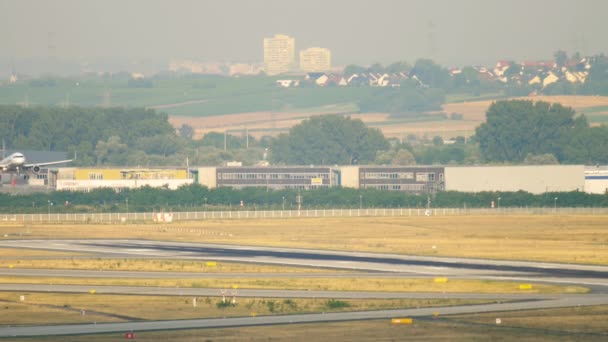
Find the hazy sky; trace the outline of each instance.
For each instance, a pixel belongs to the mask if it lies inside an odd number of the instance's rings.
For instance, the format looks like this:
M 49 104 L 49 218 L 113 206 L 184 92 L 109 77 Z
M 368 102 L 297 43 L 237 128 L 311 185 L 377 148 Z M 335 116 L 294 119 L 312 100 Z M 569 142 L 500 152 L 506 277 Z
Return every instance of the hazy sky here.
M 498 59 L 535 59 L 550 58 L 555 50 L 580 51 L 585 55 L 608 51 L 608 41 L 605 20 L 608 10 L 608 1 L 600 0 L 320 0 L 57 0 L 50 1 L 16 0 L 0 0 L 0 58 L 14 60 L 55 57 L 60 59 L 80 61 L 111 58 L 161 60 L 172 58 L 189 58 L 206 61 L 262 61 L 262 38 L 277 33 L 292 35 L 296 41 L 296 50 L 316 46 L 331 48 L 335 64 L 390 62 L 404 60 L 411 62 L 420 57 L 431 57 L 445 65 L 492 64 Z

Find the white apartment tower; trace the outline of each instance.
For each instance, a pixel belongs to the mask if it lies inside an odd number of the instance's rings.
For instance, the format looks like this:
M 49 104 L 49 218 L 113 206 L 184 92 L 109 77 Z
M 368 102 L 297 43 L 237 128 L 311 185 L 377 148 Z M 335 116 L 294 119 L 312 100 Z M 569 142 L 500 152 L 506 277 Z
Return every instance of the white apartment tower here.
M 314 47 L 300 51 L 300 69 L 305 72 L 323 72 L 328 71 L 331 67 L 331 54 L 330 50 L 325 48 Z
M 286 35 L 277 34 L 269 38 L 264 38 L 264 61 L 266 73 L 269 75 L 274 75 L 284 73 L 289 71 L 293 68 L 295 61 L 295 39 Z

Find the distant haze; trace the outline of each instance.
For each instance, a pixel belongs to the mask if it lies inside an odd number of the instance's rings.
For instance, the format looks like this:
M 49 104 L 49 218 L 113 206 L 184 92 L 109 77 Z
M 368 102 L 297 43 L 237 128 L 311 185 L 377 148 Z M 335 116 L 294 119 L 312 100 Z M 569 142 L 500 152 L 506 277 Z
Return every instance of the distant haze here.
M 0 67 L 4 73 L 14 63 L 24 60 L 39 60 L 52 58 L 71 61 L 121 60 L 126 61 L 142 60 L 163 63 L 172 58 L 187 58 L 202 61 L 229 61 L 262 62 L 262 39 L 279 32 L 295 37 L 296 50 L 316 46 L 330 48 L 334 64 L 370 64 L 376 62 L 385 64 L 401 60 L 412 63 L 419 57 L 430 57 L 445 65 L 492 64 L 499 59 L 549 59 L 557 49 L 589 55 L 608 51 L 605 22 L 608 11 L 608 1 L 592 0 L 364 0 L 149 0 L 63 0 L 43 1 L 21 0 L 0 0 Z

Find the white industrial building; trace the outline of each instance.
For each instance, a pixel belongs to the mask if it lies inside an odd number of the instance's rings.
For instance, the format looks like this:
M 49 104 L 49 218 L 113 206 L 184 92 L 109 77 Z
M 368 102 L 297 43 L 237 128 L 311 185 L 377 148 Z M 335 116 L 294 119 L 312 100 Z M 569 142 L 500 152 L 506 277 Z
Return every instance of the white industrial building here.
M 592 167 L 585 167 L 585 192 L 595 194 L 604 194 L 608 193 L 608 166 L 594 166 Z
M 500 191 L 509 192 L 524 191 L 535 194 L 551 192 L 585 191 L 585 167 L 581 165 L 536 165 L 534 166 L 482 166 L 460 167 L 445 167 L 445 191 L 452 191 L 467 192 Z

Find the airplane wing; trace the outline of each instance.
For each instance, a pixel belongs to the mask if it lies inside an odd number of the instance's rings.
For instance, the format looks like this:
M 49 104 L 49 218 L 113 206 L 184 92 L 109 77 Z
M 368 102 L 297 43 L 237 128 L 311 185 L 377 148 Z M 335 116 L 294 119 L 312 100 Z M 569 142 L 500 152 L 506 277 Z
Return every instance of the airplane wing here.
M 38 163 L 26 164 L 22 166 L 22 168 L 27 169 L 35 167 L 41 167 L 45 166 L 61 164 L 68 163 L 72 161 L 72 159 L 68 160 L 65 160 L 48 162 Z

